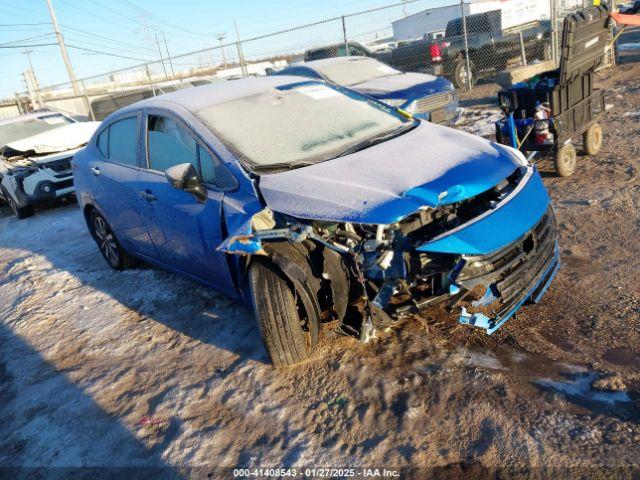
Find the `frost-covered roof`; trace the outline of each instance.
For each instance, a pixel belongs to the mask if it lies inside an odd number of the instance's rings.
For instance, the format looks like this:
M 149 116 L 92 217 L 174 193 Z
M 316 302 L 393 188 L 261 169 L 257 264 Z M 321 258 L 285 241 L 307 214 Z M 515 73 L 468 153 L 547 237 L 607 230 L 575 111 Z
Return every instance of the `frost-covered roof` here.
M 185 89 L 144 100 L 136 103 L 120 111 L 142 108 L 166 107 L 167 101 L 181 106 L 192 112 L 194 112 L 236 99 L 254 95 L 270 89 L 301 82 L 300 77 L 290 76 L 267 76 L 265 77 L 251 78 L 229 81 Z
M 355 56 L 343 57 L 334 57 L 305 62 L 298 65 L 303 66 L 311 68 L 321 68 L 332 65 L 341 64 L 346 64 L 352 62 L 369 61 L 373 60 L 375 61 L 377 60 L 369 57 Z

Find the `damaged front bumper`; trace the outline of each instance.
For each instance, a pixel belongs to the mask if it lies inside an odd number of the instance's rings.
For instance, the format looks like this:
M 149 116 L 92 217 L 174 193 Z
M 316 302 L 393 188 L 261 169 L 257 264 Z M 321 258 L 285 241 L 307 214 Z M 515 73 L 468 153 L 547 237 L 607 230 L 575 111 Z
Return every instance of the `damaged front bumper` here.
M 279 266 L 288 251 L 278 247 L 278 262 L 274 255 L 273 244 L 298 246 L 298 253 L 304 250 L 320 290 L 311 288 L 315 280 L 285 272 L 293 283 L 305 286 L 303 298 L 323 298 L 321 308 L 315 308 L 318 317 L 326 318 L 324 306 L 340 320 L 340 331 L 367 341 L 379 330 L 395 326 L 412 317 L 425 318 L 432 312 L 443 308 L 448 316 L 454 316 L 459 323 L 482 329 L 492 335 L 527 302 L 538 302 L 547 290 L 560 265 L 555 217 L 548 194 L 535 167 L 523 166 L 501 184 L 477 197 L 435 208 L 425 208 L 393 225 L 360 225 L 340 222 L 302 221 L 266 209 L 255 214 L 220 245 L 219 250 L 232 254 L 268 256 Z M 329 255 L 317 251 L 330 251 L 340 258 L 344 268 L 328 268 Z M 304 269 L 292 268 L 299 273 Z
M 458 319 L 459 323 L 484 329 L 490 336 L 506 322 L 527 302 L 538 303 L 547 291 L 560 266 L 560 259 L 557 238 L 555 217 L 551 207 L 538 225 L 518 241 L 495 254 L 489 256 L 463 257 L 464 265 L 456 279 L 456 284 L 462 285 L 471 296 L 475 290 L 483 294 L 481 298 L 464 305 L 466 299 L 464 295 L 455 303 L 462 309 Z

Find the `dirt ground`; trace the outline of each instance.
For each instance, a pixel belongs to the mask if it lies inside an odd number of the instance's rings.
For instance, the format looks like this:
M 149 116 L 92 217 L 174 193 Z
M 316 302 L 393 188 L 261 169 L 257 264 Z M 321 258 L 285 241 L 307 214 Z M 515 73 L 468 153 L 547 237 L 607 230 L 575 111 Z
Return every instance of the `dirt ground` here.
M 636 478 L 640 473 L 640 170 L 640 64 L 618 67 L 602 84 L 608 88 L 610 108 L 604 117 L 605 148 L 597 157 L 583 157 L 574 178 L 556 179 L 545 162 L 540 163 L 558 214 L 563 266 L 541 305 L 527 307 L 491 338 L 450 323 L 428 330 L 413 322 L 366 345 L 327 333 L 312 361 L 292 369 L 276 370 L 269 364 L 250 311 L 178 276 L 148 267 L 121 273 L 112 272 L 100 257 L 75 204 L 44 211 L 23 222 L 12 218 L 7 207 L 0 208 L 0 439 L 0 477 L 8 467 L 57 467 L 61 470 L 27 471 L 39 475 L 68 476 L 63 467 L 159 467 L 158 476 L 172 466 L 192 467 L 212 478 L 231 478 L 216 467 L 319 467 L 404 468 L 404 477 L 549 478 Z M 468 111 L 485 108 L 469 97 L 462 100 Z M 487 97 L 496 90 L 488 84 Z

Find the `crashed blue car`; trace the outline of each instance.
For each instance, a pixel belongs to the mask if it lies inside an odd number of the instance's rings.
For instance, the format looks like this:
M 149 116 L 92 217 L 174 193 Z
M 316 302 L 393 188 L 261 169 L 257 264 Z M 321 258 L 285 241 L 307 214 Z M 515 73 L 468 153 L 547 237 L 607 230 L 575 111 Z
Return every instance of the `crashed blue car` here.
M 105 120 L 85 149 L 74 155 L 73 167 L 77 195 L 91 233 L 109 266 L 119 270 L 134 266 L 139 259 L 182 274 L 253 307 L 269 356 L 277 367 L 307 360 L 316 346 L 321 325 L 331 322 L 339 332 L 367 342 L 380 331 L 440 309 L 456 321 L 492 334 L 527 302 L 538 302 L 547 289 L 559 265 L 555 216 L 538 171 L 518 151 L 463 132 L 417 120 L 371 98 L 341 87 L 295 77 L 273 76 L 192 88 L 146 100 L 114 113 Z
M 347 87 L 360 93 L 371 96 L 387 104 L 407 111 L 414 117 L 440 124 L 450 123 L 456 119 L 459 102 L 453 84 L 445 78 L 419 73 L 399 71 L 373 58 L 357 56 L 329 58 L 293 65 L 277 72 L 276 75 L 292 75 L 321 80 Z

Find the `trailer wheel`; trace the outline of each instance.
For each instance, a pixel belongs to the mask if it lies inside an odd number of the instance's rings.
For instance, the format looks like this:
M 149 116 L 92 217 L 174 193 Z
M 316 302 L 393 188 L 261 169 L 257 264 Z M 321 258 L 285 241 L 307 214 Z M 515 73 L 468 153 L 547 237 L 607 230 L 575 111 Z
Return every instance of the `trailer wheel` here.
M 575 146 L 570 143 L 559 147 L 555 159 L 555 166 L 557 174 L 563 177 L 569 177 L 574 173 L 577 165 L 577 155 Z
M 598 154 L 602 148 L 603 142 L 603 134 L 601 125 L 599 123 L 595 123 L 589 127 L 589 128 L 584 134 L 583 139 L 583 143 L 585 151 L 588 155 L 594 156 Z

